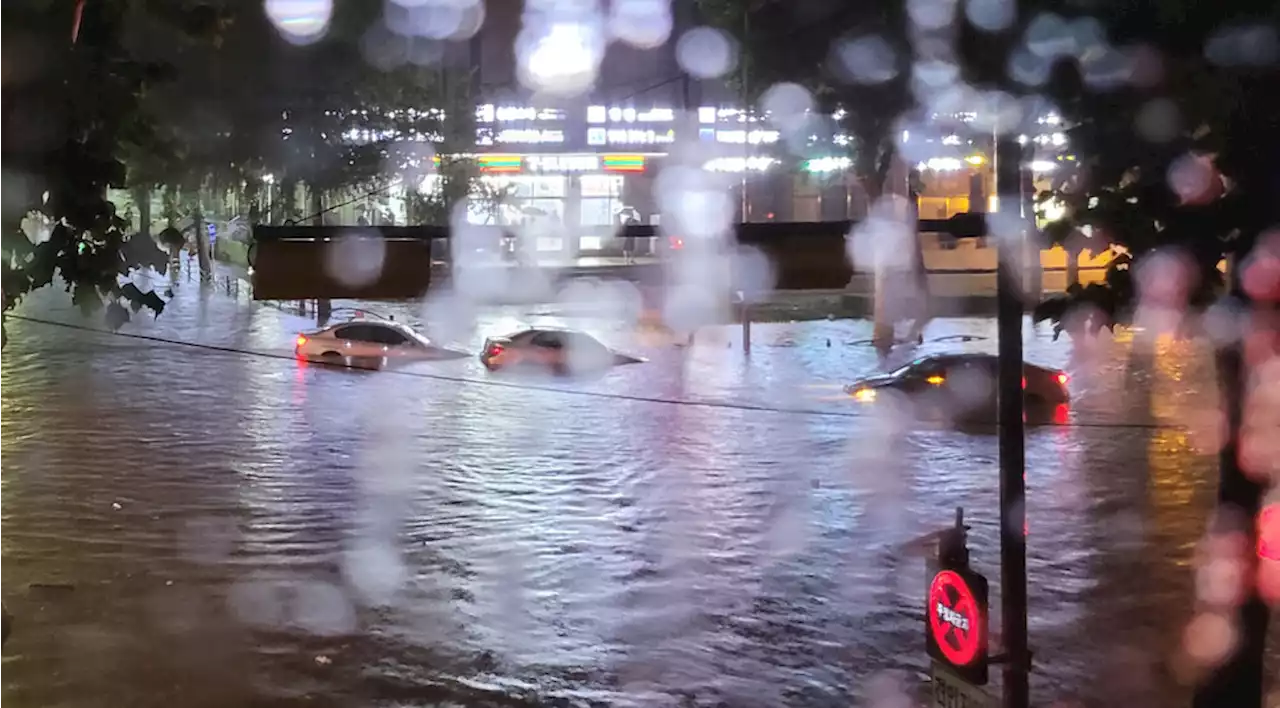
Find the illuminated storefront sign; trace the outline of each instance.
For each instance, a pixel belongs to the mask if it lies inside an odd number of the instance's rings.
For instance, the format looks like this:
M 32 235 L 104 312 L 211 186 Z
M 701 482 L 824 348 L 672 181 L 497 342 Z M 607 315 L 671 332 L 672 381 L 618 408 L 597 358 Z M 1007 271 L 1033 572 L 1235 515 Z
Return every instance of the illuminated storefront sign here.
M 542 155 L 488 154 L 475 157 L 481 171 L 487 173 L 516 173 L 524 171 L 547 173 L 637 172 L 644 172 L 646 167 L 646 156 L 638 154 L 571 155 Z
M 524 129 L 511 128 L 493 132 L 484 129 L 478 130 L 477 145 L 510 144 L 557 144 L 565 142 L 565 135 L 563 131 L 558 129 Z
M 642 155 L 631 155 L 618 154 L 614 155 L 604 155 L 602 159 L 605 171 L 620 172 L 643 172 L 645 169 L 645 157 Z
M 703 124 L 713 124 L 723 122 L 757 122 L 758 119 L 754 119 L 745 111 L 735 108 L 718 108 L 710 106 L 703 106 L 698 109 L 699 122 Z
M 520 172 L 522 162 L 520 155 L 483 155 L 476 158 L 481 172 Z
M 587 122 L 593 124 L 616 123 L 669 123 L 675 121 L 675 111 L 670 108 L 653 108 L 645 110 L 640 110 L 629 107 L 609 107 L 597 105 L 587 107 Z
M 675 135 L 673 130 L 594 128 L 589 128 L 587 135 L 587 144 L 592 146 L 613 145 L 648 145 L 669 144 L 675 142 Z
M 778 161 L 771 157 L 754 156 L 749 158 L 739 157 L 723 157 L 714 159 L 705 164 L 705 168 L 709 171 L 740 173 L 746 171 L 765 171 Z
M 850 169 L 852 165 L 852 161 L 847 157 L 823 157 L 808 160 L 804 164 L 804 170 L 809 172 L 818 173 L 825 173 L 843 171 Z
M 525 106 L 495 106 L 491 104 L 485 104 L 477 107 L 476 112 L 476 121 L 482 123 L 529 121 L 540 121 L 553 122 L 565 120 L 565 112 L 559 109 L 547 108 L 537 108 Z
M 741 144 L 748 143 L 754 145 L 777 143 L 780 136 L 779 131 L 759 129 L 749 131 L 743 130 L 718 130 L 705 128 L 700 130 L 700 137 L 705 140 L 714 139 L 716 143 Z
M 542 172 L 593 172 L 601 170 L 601 160 L 599 156 L 593 155 L 531 155 L 524 158 L 526 166 L 531 170 Z
M 375 142 L 395 141 L 400 142 L 443 142 L 443 136 L 436 132 L 425 133 L 417 131 L 413 131 L 403 138 L 399 130 L 372 131 L 368 129 L 360 129 L 352 128 L 342 134 L 343 142 L 358 144 L 367 144 Z

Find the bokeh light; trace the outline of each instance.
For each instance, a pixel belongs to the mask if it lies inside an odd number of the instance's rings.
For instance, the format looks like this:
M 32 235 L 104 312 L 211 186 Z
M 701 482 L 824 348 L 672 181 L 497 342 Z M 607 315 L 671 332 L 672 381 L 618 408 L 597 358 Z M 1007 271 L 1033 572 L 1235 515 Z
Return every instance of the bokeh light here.
M 691 76 L 701 79 L 710 79 L 724 76 L 737 66 L 737 45 L 724 31 L 709 27 L 698 27 L 685 32 L 676 43 L 676 58 L 681 68 Z
M 319 40 L 325 35 L 333 12 L 333 0 L 265 0 L 265 10 L 268 17 L 282 36 L 288 41 L 295 44 L 309 44 Z

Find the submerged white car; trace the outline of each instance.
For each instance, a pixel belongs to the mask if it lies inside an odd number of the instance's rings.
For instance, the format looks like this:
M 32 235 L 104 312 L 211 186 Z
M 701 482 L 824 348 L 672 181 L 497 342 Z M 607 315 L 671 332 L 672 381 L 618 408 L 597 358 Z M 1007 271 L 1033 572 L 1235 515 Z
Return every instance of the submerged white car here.
M 295 353 L 299 358 L 312 359 L 333 363 L 346 363 L 352 360 L 439 360 L 468 357 L 467 353 L 439 346 L 406 325 L 389 319 L 367 319 L 359 317 L 315 331 L 301 333 L 296 337 Z

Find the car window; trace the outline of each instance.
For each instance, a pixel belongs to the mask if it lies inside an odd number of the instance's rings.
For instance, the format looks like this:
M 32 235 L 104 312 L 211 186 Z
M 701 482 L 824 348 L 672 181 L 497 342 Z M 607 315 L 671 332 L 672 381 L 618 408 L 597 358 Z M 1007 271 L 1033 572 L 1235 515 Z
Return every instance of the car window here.
M 333 331 L 333 336 L 338 339 L 343 340 L 366 342 L 377 342 L 376 333 L 372 331 L 374 328 L 365 324 L 352 324 L 339 327 Z
M 554 332 L 545 331 L 536 333 L 532 338 L 531 344 L 536 347 L 552 349 L 558 349 L 563 348 L 564 342 L 560 332 Z
M 926 357 L 917 360 L 895 372 L 895 376 L 903 376 L 926 377 L 943 374 L 945 370 L 943 362 L 934 357 Z
M 408 342 L 409 338 L 396 328 L 383 325 L 372 325 L 370 328 L 377 343 L 393 346 L 402 345 Z
M 989 368 L 984 361 L 965 358 L 959 358 L 947 362 L 945 366 L 947 376 L 959 374 L 989 375 Z
M 567 338 L 569 346 L 580 351 L 597 351 L 605 349 L 604 345 L 589 335 L 582 333 L 571 333 Z

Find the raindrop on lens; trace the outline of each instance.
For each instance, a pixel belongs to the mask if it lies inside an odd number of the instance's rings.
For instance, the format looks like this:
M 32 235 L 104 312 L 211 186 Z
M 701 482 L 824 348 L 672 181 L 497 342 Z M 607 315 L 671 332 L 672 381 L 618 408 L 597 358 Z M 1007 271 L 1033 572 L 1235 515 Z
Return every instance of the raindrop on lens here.
M 884 83 L 896 77 L 898 73 L 896 53 L 886 40 L 877 35 L 868 35 L 837 44 L 837 56 L 841 66 L 855 82 L 870 85 Z
M 292 44 L 309 44 L 321 38 L 327 30 L 333 9 L 332 0 L 265 0 L 265 11 L 269 19 L 284 38 Z
M 693 77 L 701 79 L 710 79 L 725 75 L 735 67 L 737 62 L 737 49 L 734 42 L 722 31 L 708 27 L 697 27 L 683 34 L 677 42 L 676 57 L 681 68 Z
M 1224 67 L 1243 66 L 1267 66 L 1275 64 L 1280 58 L 1280 40 L 1276 28 L 1265 25 L 1230 26 L 1215 32 L 1205 45 L 1205 56 L 1213 64 Z
M 601 58 L 594 27 L 580 22 L 560 22 L 552 24 L 545 32 L 535 32 L 526 28 L 517 39 L 518 66 L 521 82 L 528 87 L 555 95 L 568 97 L 581 94 L 590 88 L 595 79 Z
M 672 18 L 668 3 L 663 0 L 616 0 L 610 5 L 609 30 L 612 36 L 637 48 L 648 49 L 660 46 L 666 42 L 672 30 Z
M 979 28 L 988 32 L 999 32 L 1009 28 L 1013 24 L 1016 14 L 1015 6 L 1012 0 L 967 0 L 965 4 L 966 17 L 970 23 Z
M 785 132 L 793 132 L 803 129 L 814 104 L 811 96 L 806 89 L 796 83 L 780 83 L 772 86 L 761 96 L 761 106 L 771 122 Z
M 347 236 L 331 242 L 326 257 L 327 270 L 334 279 L 350 287 L 363 287 L 377 280 L 382 271 L 386 252 L 385 240 L 375 237 Z

